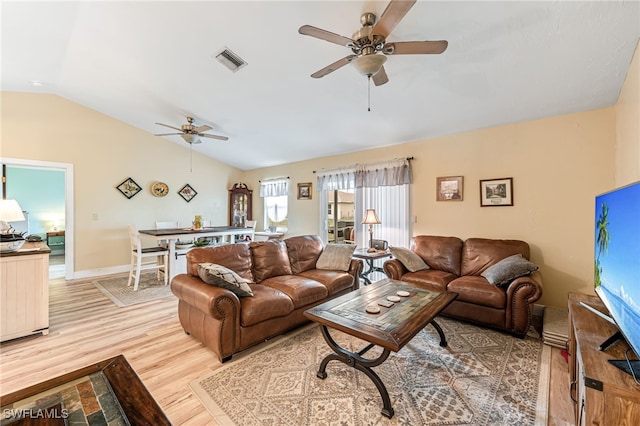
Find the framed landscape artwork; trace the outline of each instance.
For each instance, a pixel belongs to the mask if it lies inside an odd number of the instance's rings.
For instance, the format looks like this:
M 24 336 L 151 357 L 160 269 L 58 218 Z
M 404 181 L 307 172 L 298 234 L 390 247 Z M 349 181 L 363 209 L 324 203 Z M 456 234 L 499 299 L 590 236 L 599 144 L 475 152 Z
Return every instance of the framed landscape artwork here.
M 436 198 L 437 201 L 463 201 L 463 176 L 449 176 L 447 177 L 437 177 L 437 181 Z
M 480 199 L 481 207 L 496 206 L 513 206 L 513 178 L 498 178 L 496 179 L 480 180 Z

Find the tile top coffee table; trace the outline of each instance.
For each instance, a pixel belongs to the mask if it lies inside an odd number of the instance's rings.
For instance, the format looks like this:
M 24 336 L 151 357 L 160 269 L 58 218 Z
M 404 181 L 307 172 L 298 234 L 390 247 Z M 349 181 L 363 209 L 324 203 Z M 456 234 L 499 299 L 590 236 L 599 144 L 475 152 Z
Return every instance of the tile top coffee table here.
M 385 279 L 368 286 L 336 298 L 305 311 L 304 315 L 311 320 L 320 324 L 323 337 L 331 349 L 335 352 L 324 358 L 320 365 L 317 376 L 322 379 L 327 378 L 326 367 L 331 360 L 337 360 L 361 371 L 373 381 L 381 395 L 383 402 L 382 414 L 389 418 L 393 417 L 394 413 L 386 387 L 372 368 L 381 364 L 387 359 L 391 351 L 397 352 L 404 346 L 421 330 L 429 324 L 433 325 L 440 337 L 440 346 L 446 347 L 447 343 L 443 330 L 433 319 L 457 297 L 456 293 L 432 291 L 411 286 L 401 281 Z M 339 346 L 329 333 L 329 328 L 341 331 L 370 343 L 358 352 L 352 352 Z M 376 359 L 370 359 L 362 356 L 374 346 L 379 346 L 384 350 Z M 379 313 L 370 313 L 366 310 L 376 311 L 375 307 L 379 308 Z M 389 302 L 389 298 L 397 302 Z

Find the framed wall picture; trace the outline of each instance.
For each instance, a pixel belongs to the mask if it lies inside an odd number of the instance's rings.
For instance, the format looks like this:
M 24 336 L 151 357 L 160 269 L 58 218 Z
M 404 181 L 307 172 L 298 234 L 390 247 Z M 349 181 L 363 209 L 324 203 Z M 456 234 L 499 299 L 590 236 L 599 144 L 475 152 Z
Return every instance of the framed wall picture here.
M 197 194 L 197 193 L 189 184 L 185 184 L 178 192 L 178 193 L 185 201 L 190 202 Z
M 480 180 L 480 197 L 481 207 L 494 206 L 513 206 L 513 178 L 497 178 L 499 179 Z
M 449 176 L 447 177 L 437 177 L 436 200 L 439 201 L 463 201 L 463 176 Z
M 308 182 L 310 183 L 298 183 L 297 187 L 298 187 L 297 199 L 302 200 L 311 200 L 312 198 L 312 183 Z
M 139 193 L 143 189 L 130 177 L 126 179 L 116 187 L 125 197 L 129 199 Z

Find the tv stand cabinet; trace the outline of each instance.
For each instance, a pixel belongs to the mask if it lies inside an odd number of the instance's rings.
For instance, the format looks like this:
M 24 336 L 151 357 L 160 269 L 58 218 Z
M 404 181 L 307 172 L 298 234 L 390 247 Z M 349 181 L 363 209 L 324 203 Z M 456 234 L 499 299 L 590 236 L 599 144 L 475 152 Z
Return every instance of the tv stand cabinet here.
M 568 297 L 569 313 L 569 372 L 571 383 L 570 393 L 575 405 L 576 425 L 640 425 L 640 386 L 635 383 L 632 377 L 609 363 L 609 359 L 624 359 L 624 352 L 630 346 L 622 339 L 605 351 L 598 350 L 602 342 L 618 331 L 614 325 L 578 304 L 584 302 L 604 313 L 608 312 L 597 296 L 570 293 Z

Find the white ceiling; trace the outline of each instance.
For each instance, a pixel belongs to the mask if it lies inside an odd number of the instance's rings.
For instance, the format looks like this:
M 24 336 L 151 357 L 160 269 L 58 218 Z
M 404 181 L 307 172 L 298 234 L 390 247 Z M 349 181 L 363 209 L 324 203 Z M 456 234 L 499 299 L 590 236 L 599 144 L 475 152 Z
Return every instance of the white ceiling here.
M 640 1 L 543 2 L 497 1 L 418 1 L 387 39 L 393 41 L 448 39 L 449 47 L 443 55 L 406 55 L 389 57 L 385 68 L 390 80 L 386 85 L 371 88 L 371 112 L 367 112 L 367 81 L 348 65 L 321 79 L 311 79 L 310 74 L 350 53 L 348 48 L 298 34 L 298 28 L 306 23 L 348 37 L 359 28 L 362 12 L 381 14 L 388 2 L 342 1 L 59 2 L 1 1 L 1 89 L 7 91 L 54 93 L 154 134 L 168 131 L 154 122 L 182 125 L 187 114 L 215 128 L 211 133 L 229 136 L 227 143 L 207 138 L 193 149 L 244 170 L 425 139 L 442 135 L 615 105 L 640 35 Z M 213 57 L 226 46 L 248 62 L 247 66 L 233 74 Z M 187 147 L 178 135 L 168 138 Z M 31 80 L 43 81 L 41 88 L 30 85 Z

